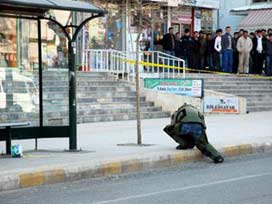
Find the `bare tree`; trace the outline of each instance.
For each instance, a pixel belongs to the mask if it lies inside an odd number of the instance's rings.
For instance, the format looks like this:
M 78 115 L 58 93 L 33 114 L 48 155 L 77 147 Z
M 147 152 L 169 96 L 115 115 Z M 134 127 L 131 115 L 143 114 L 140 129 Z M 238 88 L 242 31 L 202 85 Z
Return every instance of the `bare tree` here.
M 137 28 L 137 33 L 138 31 L 136 42 L 136 57 L 135 70 L 136 76 L 135 74 L 136 88 L 136 99 L 137 123 L 137 143 L 138 145 L 142 145 L 142 141 L 141 122 L 141 113 L 140 94 L 140 85 L 139 66 L 139 57 L 140 41 L 140 37 L 142 33 L 143 25 L 142 19 L 143 17 L 143 13 L 142 0 L 138 0 L 137 5 L 137 14 L 139 17 L 139 22 Z

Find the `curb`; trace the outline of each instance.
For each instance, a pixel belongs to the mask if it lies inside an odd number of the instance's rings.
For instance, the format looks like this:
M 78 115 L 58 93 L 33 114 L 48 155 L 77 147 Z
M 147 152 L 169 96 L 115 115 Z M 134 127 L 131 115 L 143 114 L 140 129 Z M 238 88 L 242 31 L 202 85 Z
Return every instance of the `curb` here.
M 58 168 L 54 168 L 43 170 L 29 171 L 29 172 L 0 175 L 0 192 L 3 191 L 38 186 L 48 184 L 67 182 L 89 178 L 97 178 L 130 173 L 159 168 L 167 167 L 193 161 L 203 160 L 204 158 L 198 150 L 188 150 L 184 151 L 179 151 L 164 153 L 158 153 L 149 157 L 145 156 L 140 158 L 124 159 L 114 161 L 95 163 L 87 165 L 77 165 Z M 264 144 L 247 144 L 223 147 L 220 152 L 226 157 L 230 157 L 249 154 L 271 152 L 272 150 L 272 143 L 266 143 Z

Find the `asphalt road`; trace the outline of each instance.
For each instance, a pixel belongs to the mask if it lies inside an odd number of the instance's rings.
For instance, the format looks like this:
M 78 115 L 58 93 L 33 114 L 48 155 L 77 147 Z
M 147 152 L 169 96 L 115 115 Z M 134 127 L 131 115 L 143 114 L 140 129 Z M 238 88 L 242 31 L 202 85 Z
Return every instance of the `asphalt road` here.
M 272 204 L 272 153 L 260 154 L 229 159 L 223 164 L 217 165 L 204 161 L 184 165 L 176 167 L 133 174 L 102 179 L 96 179 L 80 181 L 70 183 L 58 184 L 20 190 L 4 192 L 0 193 L 0 204 L 98 204 Z

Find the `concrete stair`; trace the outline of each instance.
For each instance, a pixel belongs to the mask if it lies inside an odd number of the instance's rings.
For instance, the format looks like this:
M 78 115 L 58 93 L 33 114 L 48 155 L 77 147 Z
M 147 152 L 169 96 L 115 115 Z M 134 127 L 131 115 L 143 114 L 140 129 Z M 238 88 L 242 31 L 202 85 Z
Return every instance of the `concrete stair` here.
M 195 74 L 191 73 L 186 75 L 187 78 L 200 78 L 204 79 L 204 85 L 205 89 L 213 90 L 216 91 L 235 95 L 247 98 L 247 108 L 249 112 L 268 111 L 272 111 L 272 80 L 270 79 L 261 78 L 245 77 L 246 76 L 241 77 L 233 75 L 225 75 L 203 74 Z
M 96 122 L 130 120 L 136 119 L 136 91 L 126 82 L 116 80 L 116 77 L 105 73 L 92 72 L 86 73 L 79 72 L 77 75 L 77 101 L 78 123 L 85 123 Z M 44 106 L 45 118 L 64 118 L 68 118 L 68 77 L 67 73 L 55 72 L 46 71 L 48 72 L 44 72 Z M 146 101 L 145 97 L 141 97 L 141 109 L 142 113 L 141 117 L 144 119 L 169 117 L 169 113 L 163 112 L 162 111 L 161 107 L 155 107 L 153 102 Z

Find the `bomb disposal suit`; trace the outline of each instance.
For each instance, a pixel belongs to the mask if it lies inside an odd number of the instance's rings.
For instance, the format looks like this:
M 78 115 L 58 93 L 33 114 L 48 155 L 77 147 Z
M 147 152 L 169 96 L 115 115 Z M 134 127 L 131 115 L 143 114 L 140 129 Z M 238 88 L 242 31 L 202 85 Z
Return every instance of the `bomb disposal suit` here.
M 165 132 L 178 143 L 177 149 L 191 149 L 195 146 L 206 156 L 210 157 L 215 163 L 222 163 L 224 160 L 220 154 L 208 141 L 206 133 L 206 126 L 204 116 L 198 109 L 193 106 L 188 104 L 184 104 L 172 115 L 171 120 L 171 124 L 166 126 L 164 129 Z

